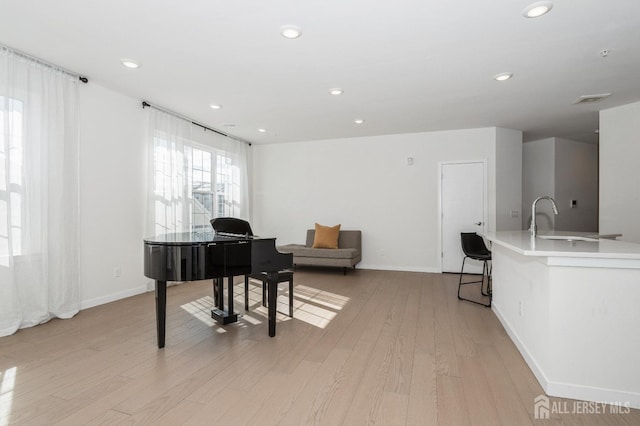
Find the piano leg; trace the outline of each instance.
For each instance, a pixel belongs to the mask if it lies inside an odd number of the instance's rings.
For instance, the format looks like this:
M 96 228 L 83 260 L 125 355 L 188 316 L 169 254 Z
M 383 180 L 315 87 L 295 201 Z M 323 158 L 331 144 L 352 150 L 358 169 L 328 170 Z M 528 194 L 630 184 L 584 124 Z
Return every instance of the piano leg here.
M 234 298 L 233 277 L 229 276 L 231 277 L 228 277 L 228 301 L 227 305 L 228 309 L 228 315 L 233 317 L 234 313 Z
M 278 288 L 278 272 L 267 272 L 268 298 L 268 331 L 270 337 L 274 337 L 276 333 L 277 292 Z
M 218 306 L 219 301 L 218 303 L 219 297 L 218 299 L 219 294 L 218 293 L 219 283 L 218 278 L 215 278 L 212 280 L 213 284 L 213 292 L 214 302 L 214 306 Z
M 157 340 L 158 348 L 164 348 L 165 344 L 165 336 L 166 314 L 166 293 L 167 285 L 166 281 L 160 281 L 156 280 L 155 283 L 156 315 L 157 327 Z

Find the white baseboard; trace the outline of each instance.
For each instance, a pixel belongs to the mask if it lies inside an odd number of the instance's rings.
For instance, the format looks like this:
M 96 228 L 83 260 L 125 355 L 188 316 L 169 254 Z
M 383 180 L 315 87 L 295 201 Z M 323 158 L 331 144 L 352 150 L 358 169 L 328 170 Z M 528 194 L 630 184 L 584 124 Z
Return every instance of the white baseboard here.
M 440 273 L 440 270 L 437 268 L 421 267 L 403 266 L 386 265 L 366 264 L 356 264 L 356 269 L 378 270 L 393 271 L 415 272 L 432 273 Z
M 548 380 L 546 376 L 536 361 L 519 338 L 517 334 L 502 314 L 499 306 L 494 302 L 492 305 L 492 310 L 517 348 L 532 372 L 547 395 L 550 396 L 566 398 L 583 401 L 589 401 L 601 403 L 607 403 L 624 407 L 628 407 L 640 409 L 640 394 L 618 390 L 601 388 L 567 383 L 562 383 Z M 532 406 L 535 401 L 531 401 Z
M 112 294 L 92 299 L 81 301 L 80 306 L 81 310 L 101 305 L 122 299 L 144 293 L 149 291 L 148 287 L 149 286 L 145 285 L 117 293 Z
M 492 304 L 492 310 L 515 345 L 538 381 L 545 391 L 546 392 L 548 385 L 548 380 L 536 361 L 527 349 L 526 347 L 509 323 L 502 314 L 499 306 L 494 301 Z
M 550 382 L 545 390 L 549 396 L 553 396 L 573 399 L 583 401 L 591 401 L 601 403 L 606 403 L 622 407 L 628 407 L 640 409 L 640 394 L 610 389 L 597 388 L 588 386 L 554 382 Z

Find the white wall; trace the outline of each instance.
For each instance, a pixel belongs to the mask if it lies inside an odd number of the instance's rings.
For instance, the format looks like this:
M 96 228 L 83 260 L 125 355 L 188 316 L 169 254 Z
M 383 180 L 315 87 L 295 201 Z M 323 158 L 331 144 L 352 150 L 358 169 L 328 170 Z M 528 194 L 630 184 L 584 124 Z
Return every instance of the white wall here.
M 529 229 L 531 218 L 531 203 L 539 196 L 545 195 L 555 197 L 555 153 L 554 149 L 555 143 L 554 137 L 549 139 L 527 142 L 523 144 L 523 155 L 522 200 L 522 223 L 523 229 Z M 550 203 L 544 201 L 538 202 L 536 221 L 539 230 L 547 230 L 554 229 L 554 215 Z
M 578 142 L 566 139 L 556 138 L 555 147 L 555 194 L 554 198 L 557 204 L 559 213 L 555 218 L 555 228 L 560 230 L 573 231 L 598 231 L 598 145 Z M 570 208 L 570 200 L 577 200 L 577 208 Z
M 523 228 L 529 229 L 531 217 L 531 204 L 537 196 L 548 195 L 555 199 L 559 213 L 556 217 L 553 213 L 551 204 L 545 200 L 538 203 L 536 220 L 539 230 L 558 229 L 556 230 L 598 232 L 598 146 L 560 138 L 551 138 L 525 143 L 523 147 Z M 570 208 L 571 199 L 577 200 L 577 208 Z
M 81 307 L 85 308 L 139 293 L 147 290 L 147 280 L 143 275 L 143 224 L 146 199 L 144 139 L 146 118 L 139 101 L 116 93 L 90 82 L 80 88 L 81 115 L 80 190 L 80 221 Z M 120 268 L 120 277 L 114 277 L 114 268 Z
M 277 236 L 279 244 L 304 243 L 306 230 L 313 227 L 315 222 L 327 225 L 342 224 L 344 229 L 360 229 L 363 233 L 363 253 L 362 268 L 425 271 L 440 271 L 439 240 L 439 163 L 444 161 L 465 160 L 486 160 L 488 168 L 488 230 L 496 230 L 495 206 L 496 202 L 495 178 L 496 128 L 476 129 L 394 135 L 268 145 L 254 145 L 254 212 L 252 225 L 257 234 Z M 414 159 L 414 165 L 407 165 L 407 156 Z
M 600 175 L 599 224 L 601 233 L 623 233 L 622 240 L 640 243 L 640 226 L 638 220 L 640 216 L 640 168 L 639 164 L 640 152 L 640 102 L 606 110 L 600 112 Z
M 522 230 L 521 210 L 522 202 L 522 132 L 508 129 L 496 128 L 496 230 Z
M 517 141 L 519 132 L 512 133 L 493 128 L 476 129 L 270 145 L 253 145 L 253 227 L 257 234 L 278 236 L 278 244 L 293 242 L 304 243 L 305 230 L 317 222 L 327 224 L 342 223 L 344 229 L 363 229 L 364 258 L 361 266 L 368 268 L 431 271 L 440 271 L 439 241 L 439 162 L 462 160 L 486 160 L 488 168 L 488 231 L 497 229 L 495 157 L 499 151 L 495 141 Z M 148 281 L 143 275 L 142 263 L 144 228 L 146 162 L 144 141 L 148 114 L 140 107 L 140 101 L 109 90 L 90 82 L 81 89 L 81 126 L 80 203 L 82 307 L 86 308 L 149 290 Z M 508 194 L 501 200 L 507 205 L 518 195 Z M 414 157 L 414 166 L 407 165 L 407 157 Z M 120 277 L 114 277 L 114 269 L 119 269 Z M 503 170 L 501 177 L 511 172 Z

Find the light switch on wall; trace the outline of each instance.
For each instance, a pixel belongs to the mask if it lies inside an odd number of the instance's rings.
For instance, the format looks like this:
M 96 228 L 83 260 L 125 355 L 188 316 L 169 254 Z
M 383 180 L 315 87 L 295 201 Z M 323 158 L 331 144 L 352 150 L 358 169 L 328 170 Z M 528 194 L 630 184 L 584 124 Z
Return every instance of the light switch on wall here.
M 570 200 L 570 208 L 577 208 L 577 200 Z

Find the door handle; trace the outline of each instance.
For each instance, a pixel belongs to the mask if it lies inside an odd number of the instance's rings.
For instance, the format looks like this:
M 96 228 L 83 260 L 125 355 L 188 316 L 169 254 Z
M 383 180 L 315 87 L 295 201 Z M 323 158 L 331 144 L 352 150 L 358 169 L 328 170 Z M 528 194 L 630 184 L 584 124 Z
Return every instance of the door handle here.
M 476 222 L 475 225 L 481 226 L 482 224 L 482 222 Z

